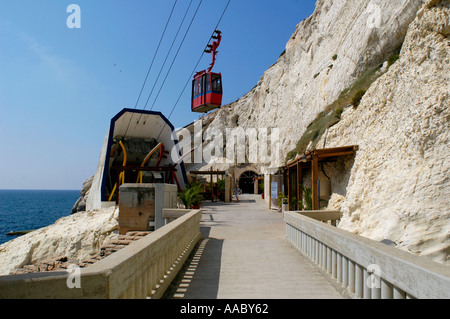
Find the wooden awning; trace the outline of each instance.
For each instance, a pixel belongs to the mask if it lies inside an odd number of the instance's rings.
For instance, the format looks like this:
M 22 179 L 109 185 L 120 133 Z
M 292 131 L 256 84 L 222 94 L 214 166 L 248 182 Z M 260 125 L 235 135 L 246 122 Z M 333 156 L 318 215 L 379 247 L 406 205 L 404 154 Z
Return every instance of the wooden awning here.
M 189 174 L 194 175 L 226 175 L 226 172 L 224 171 L 190 171 Z
M 355 154 L 359 150 L 359 146 L 352 145 L 354 146 L 349 146 L 333 148 L 325 149 L 317 149 L 305 152 L 305 153 L 299 156 L 287 163 L 286 168 L 296 166 L 298 162 L 312 162 L 313 158 L 317 157 L 319 161 L 330 158 L 351 155 Z
M 302 168 L 307 165 L 311 165 L 312 175 L 312 192 L 313 210 L 319 210 L 319 193 L 318 188 L 319 172 L 318 163 L 321 162 L 331 160 L 335 158 L 349 155 L 353 155 L 359 150 L 359 146 L 352 145 L 354 146 L 349 146 L 325 149 L 317 149 L 305 152 L 304 154 L 287 163 L 285 167 L 285 174 L 288 173 L 288 190 L 289 204 L 293 196 L 290 186 L 291 185 L 290 180 L 292 177 L 291 170 L 297 170 L 297 197 L 301 202 L 302 194 L 300 186 L 303 182 Z

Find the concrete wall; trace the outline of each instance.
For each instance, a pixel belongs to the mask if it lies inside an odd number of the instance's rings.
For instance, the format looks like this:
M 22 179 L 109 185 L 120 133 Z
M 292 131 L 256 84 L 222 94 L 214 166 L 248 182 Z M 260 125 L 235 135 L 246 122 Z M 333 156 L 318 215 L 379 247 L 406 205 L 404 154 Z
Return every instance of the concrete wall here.
M 177 198 L 177 186 L 169 184 L 122 184 L 119 189 L 119 206 L 120 210 L 119 217 L 119 230 L 122 235 L 129 231 L 145 231 L 157 229 L 164 226 L 164 220 L 162 216 L 162 212 L 164 208 L 176 208 Z
M 156 299 L 161 297 L 181 268 L 194 247 L 201 237 L 200 229 L 201 211 L 182 212 L 181 216 L 174 221 L 89 267 L 79 270 L 80 288 L 70 288 L 68 284 L 73 281 L 67 272 L 54 272 L 20 275 L 0 276 L 0 299 L 92 299 L 110 299 L 123 298 L 132 299 L 149 297 Z

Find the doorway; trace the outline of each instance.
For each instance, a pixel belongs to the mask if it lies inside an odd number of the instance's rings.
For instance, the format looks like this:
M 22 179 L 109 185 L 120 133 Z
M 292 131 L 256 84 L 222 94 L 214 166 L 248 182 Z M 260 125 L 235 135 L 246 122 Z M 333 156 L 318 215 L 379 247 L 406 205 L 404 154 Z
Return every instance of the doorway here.
M 254 194 L 254 178 L 258 178 L 258 174 L 252 171 L 247 171 L 242 174 L 239 179 L 239 187 L 241 190 L 243 194 Z

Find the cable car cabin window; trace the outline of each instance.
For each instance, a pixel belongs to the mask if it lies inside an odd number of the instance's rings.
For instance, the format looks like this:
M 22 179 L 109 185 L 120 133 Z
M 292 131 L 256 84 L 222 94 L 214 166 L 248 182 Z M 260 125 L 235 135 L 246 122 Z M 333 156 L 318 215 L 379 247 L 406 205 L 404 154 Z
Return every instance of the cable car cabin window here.
M 197 95 L 201 94 L 201 78 L 199 78 L 194 81 L 193 89 L 193 93 L 194 97 L 199 96 Z
M 218 75 L 212 75 L 212 90 L 216 92 L 222 92 L 222 88 L 221 77 Z
M 203 76 L 206 77 L 206 91 L 205 91 L 206 93 L 211 91 L 211 74 L 207 74 Z

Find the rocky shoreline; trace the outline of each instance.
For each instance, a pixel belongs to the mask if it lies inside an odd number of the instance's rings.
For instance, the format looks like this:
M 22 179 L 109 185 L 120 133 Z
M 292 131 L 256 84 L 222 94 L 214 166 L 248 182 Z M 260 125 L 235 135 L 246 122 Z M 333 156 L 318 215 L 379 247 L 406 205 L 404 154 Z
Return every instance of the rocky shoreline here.
M 94 255 L 79 262 L 75 260 L 71 260 L 66 256 L 61 256 L 42 259 L 30 264 L 25 265 L 11 273 L 11 275 L 55 271 L 63 271 L 75 265 L 81 268 L 84 268 L 97 262 L 141 239 L 152 232 L 129 232 L 124 235 L 119 235 L 116 239 L 112 239 L 108 241 L 101 247 L 99 252 Z

